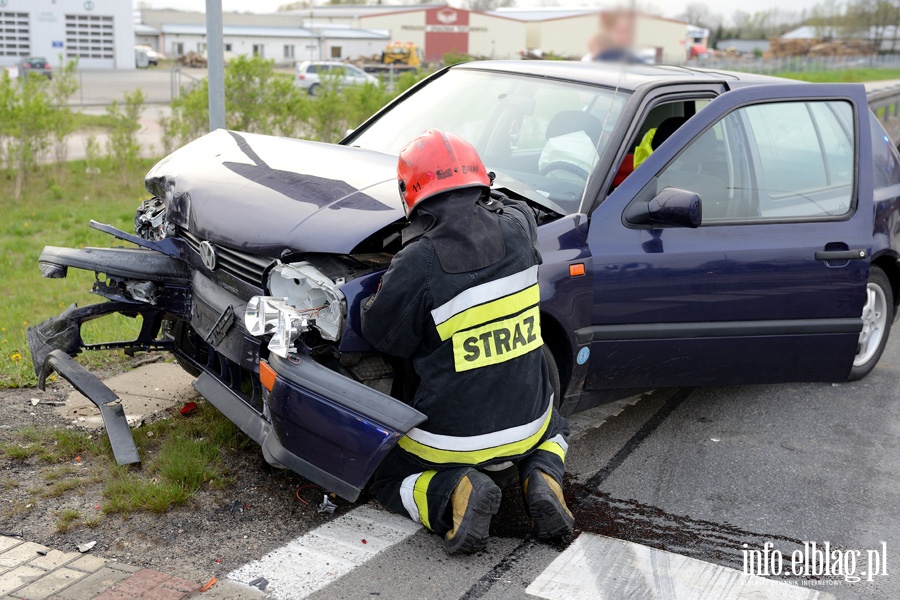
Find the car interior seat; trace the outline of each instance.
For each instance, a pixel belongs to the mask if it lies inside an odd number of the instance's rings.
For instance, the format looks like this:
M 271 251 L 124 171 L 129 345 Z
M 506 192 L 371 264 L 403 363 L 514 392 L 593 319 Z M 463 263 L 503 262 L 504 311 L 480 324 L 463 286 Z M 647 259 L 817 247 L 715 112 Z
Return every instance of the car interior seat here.
M 599 118 L 591 114 L 577 110 L 565 110 L 556 114 L 549 122 L 546 131 L 546 136 L 547 140 L 564 135 L 580 131 L 584 131 L 588 136 L 596 147 L 599 142 L 603 129 L 603 123 Z
M 714 135 L 708 132 L 695 139 L 690 146 L 659 176 L 658 187 L 659 191 L 670 186 L 697 193 L 701 198 L 704 221 L 722 219 L 736 216 L 729 214 L 729 209 L 735 208 L 729 200 L 726 182 L 719 175 L 728 176 L 724 173 L 711 174 L 705 166 L 722 162 L 717 157 L 719 151 Z
M 539 158 L 539 165 L 543 176 L 566 182 L 582 188 L 589 178 L 598 158 L 597 149 L 603 130 L 603 123 L 597 116 L 578 110 L 564 110 L 556 114 L 548 123 L 545 134 L 547 141 Z
M 691 117 L 685 116 L 677 116 L 664 119 L 657 127 L 651 142 L 651 147 L 654 151 Z M 634 162 L 634 148 L 625 156 L 613 180 L 612 187 L 614 189 L 620 185 L 635 169 Z M 636 140 L 634 146 L 636 146 L 642 140 Z

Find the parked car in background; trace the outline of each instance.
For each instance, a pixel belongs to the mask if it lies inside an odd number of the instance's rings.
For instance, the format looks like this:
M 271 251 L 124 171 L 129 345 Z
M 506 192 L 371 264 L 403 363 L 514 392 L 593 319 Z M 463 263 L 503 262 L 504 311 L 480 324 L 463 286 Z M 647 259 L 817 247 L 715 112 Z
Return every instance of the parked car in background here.
M 154 66 L 158 65 L 159 57 L 159 53 L 150 46 L 148 45 L 135 45 L 135 50 L 145 55 L 149 64 Z
M 380 86 L 380 80 L 376 77 L 367 73 L 355 66 L 347 63 L 327 61 L 305 61 L 297 65 L 296 72 L 295 85 L 308 91 L 310 95 L 316 95 L 324 83 L 332 79 L 336 81 L 339 87 L 364 84 L 368 82 Z
M 46 58 L 33 56 L 20 59 L 17 64 L 20 76 L 26 76 L 30 73 L 32 73 L 45 76 L 48 79 L 52 79 L 52 67 Z
M 493 189 L 529 205 L 538 224 L 541 335 L 559 412 L 566 415 L 643 390 L 662 387 L 861 379 L 875 367 L 886 345 L 900 296 L 900 156 L 871 110 L 862 84 L 807 84 L 769 77 L 674 67 L 531 61 L 463 63 L 440 71 L 407 91 L 335 145 L 224 130 L 205 135 L 162 159 L 144 181 L 152 197 L 137 208 L 134 234 L 94 222 L 90 226 L 136 244 L 136 248 L 45 248 L 39 260 L 44 277 L 65 277 L 70 267 L 97 272 L 92 291 L 111 301 L 69 310 L 29 330 L 29 343 L 41 381 L 54 368 L 109 412 L 113 406 L 101 383 L 84 385 L 90 374 L 70 357 L 85 349 L 170 350 L 185 369 L 198 376 L 195 389 L 261 445 L 267 462 L 291 469 L 344 498 L 355 499 L 387 452 L 425 417 L 412 404 L 417 379 L 408 362 L 380 354 L 360 336 L 360 308 L 401 246 L 406 219 L 397 188 L 396 165 L 401 148 L 428 127 L 450 131 L 472 142 L 493 176 Z M 143 318 L 140 336 L 125 344 L 86 345 L 79 334 L 83 322 L 114 312 Z M 481 327 L 458 332 L 459 342 L 487 356 L 509 350 L 509 331 Z M 303 63 L 297 74 L 308 76 L 311 63 Z M 123 415 L 119 428 L 130 439 Z

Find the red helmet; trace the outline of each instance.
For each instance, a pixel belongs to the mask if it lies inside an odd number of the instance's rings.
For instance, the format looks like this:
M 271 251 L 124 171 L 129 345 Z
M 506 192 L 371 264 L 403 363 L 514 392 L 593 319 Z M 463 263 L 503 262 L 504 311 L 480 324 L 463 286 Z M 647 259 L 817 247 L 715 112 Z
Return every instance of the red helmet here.
M 398 183 L 407 214 L 420 202 L 438 193 L 466 187 L 479 186 L 490 187 L 489 176 L 474 146 L 454 134 L 438 130 L 427 130 L 404 147 L 400 152 L 398 164 Z

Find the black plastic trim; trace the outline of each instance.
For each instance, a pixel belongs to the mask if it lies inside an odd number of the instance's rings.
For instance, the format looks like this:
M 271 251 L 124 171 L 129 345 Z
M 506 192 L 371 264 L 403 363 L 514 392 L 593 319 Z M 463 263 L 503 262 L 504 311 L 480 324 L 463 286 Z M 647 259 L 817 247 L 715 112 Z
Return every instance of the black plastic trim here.
M 861 260 L 867 258 L 867 252 L 863 249 L 858 249 L 854 250 L 816 251 L 815 253 L 815 259 L 822 261 L 853 260 Z
M 50 246 L 45 246 L 39 258 L 39 262 L 91 271 L 129 279 L 148 280 L 170 283 L 187 283 L 190 279 L 190 270 L 186 263 L 156 251 L 151 250 L 127 248 L 87 248 L 79 249 Z
M 718 322 L 657 323 L 593 326 L 580 329 L 575 332 L 577 343 L 582 344 L 592 341 L 655 339 L 719 337 L 743 337 L 781 335 L 845 334 L 855 334 L 860 332 L 862 328 L 861 318 L 836 318 L 832 319 L 746 321 Z
M 140 463 L 140 458 L 119 397 L 98 378 L 62 350 L 57 349 L 50 352 L 45 359 L 39 383 L 39 388 L 44 389 L 46 375 L 53 369 L 77 390 L 95 404 L 100 411 L 116 462 L 120 465 L 124 465 Z

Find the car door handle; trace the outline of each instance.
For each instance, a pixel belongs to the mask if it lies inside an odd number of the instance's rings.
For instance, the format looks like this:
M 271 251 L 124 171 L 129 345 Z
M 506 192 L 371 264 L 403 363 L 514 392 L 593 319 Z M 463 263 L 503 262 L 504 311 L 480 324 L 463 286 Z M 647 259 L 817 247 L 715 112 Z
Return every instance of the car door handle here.
M 865 259 L 867 255 L 866 249 L 850 249 L 848 250 L 825 250 L 815 252 L 815 259 L 822 261 L 855 260 Z

